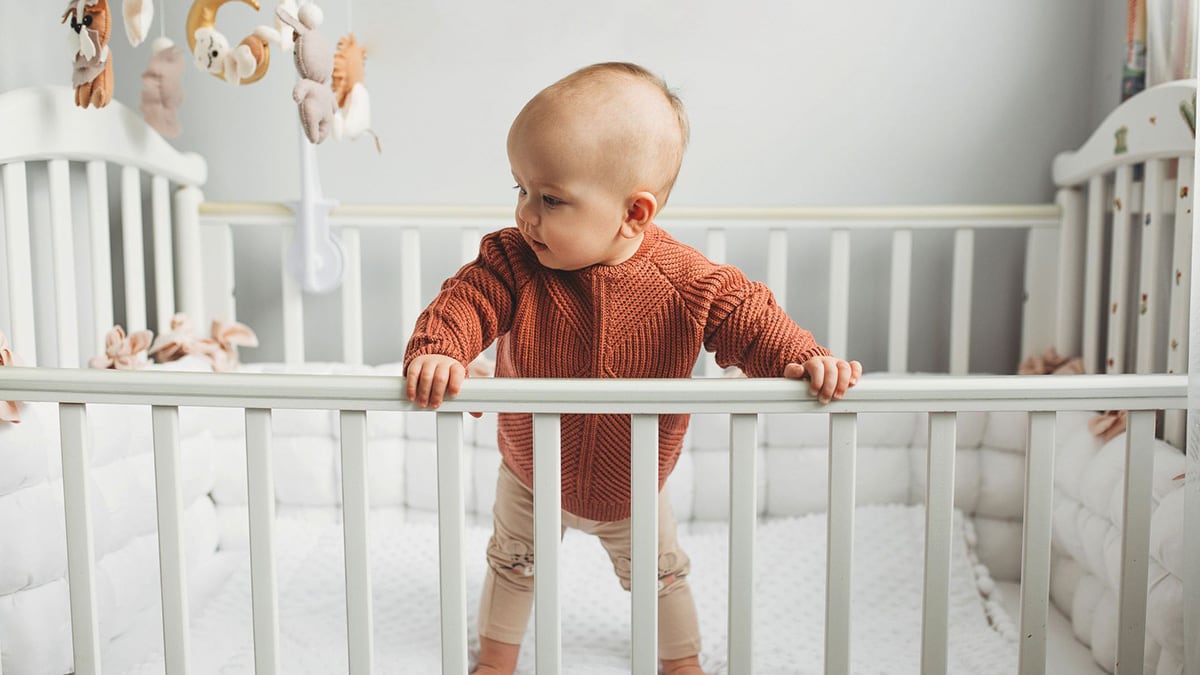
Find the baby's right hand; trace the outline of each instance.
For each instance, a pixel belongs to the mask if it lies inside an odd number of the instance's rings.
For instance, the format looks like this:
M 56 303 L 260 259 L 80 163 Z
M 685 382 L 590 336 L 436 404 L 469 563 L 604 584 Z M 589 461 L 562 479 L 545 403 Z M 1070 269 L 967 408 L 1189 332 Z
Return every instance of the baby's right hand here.
M 407 370 L 407 398 L 423 408 L 427 407 L 438 408 L 446 396 L 453 397 L 459 393 L 462 383 L 467 375 L 465 367 L 456 359 L 444 355 L 428 354 L 414 358 L 409 364 Z

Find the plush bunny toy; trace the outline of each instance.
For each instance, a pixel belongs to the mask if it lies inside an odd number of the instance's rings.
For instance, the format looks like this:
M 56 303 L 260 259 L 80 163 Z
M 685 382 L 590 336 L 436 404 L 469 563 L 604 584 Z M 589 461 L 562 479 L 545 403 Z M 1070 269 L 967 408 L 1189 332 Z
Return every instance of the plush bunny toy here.
M 329 82 L 333 69 L 333 53 L 328 41 L 314 29 L 324 20 L 320 9 L 311 3 L 300 8 L 298 17 L 291 15 L 282 5 L 276 9 L 278 17 L 295 31 L 294 46 L 294 62 L 301 79 L 293 88 L 293 97 L 299 106 L 299 113 L 302 126 L 309 141 L 315 144 L 322 142 L 330 134 L 337 109 L 337 101 Z

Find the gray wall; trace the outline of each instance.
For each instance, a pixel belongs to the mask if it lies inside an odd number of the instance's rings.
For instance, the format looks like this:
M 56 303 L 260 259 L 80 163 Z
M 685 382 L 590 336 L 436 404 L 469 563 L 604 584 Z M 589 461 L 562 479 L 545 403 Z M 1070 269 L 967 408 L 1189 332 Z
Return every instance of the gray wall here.
M 947 3 L 869 1 L 829 3 L 749 1 L 736 6 L 707 0 L 685 3 L 618 1 L 595 5 L 527 0 L 408 3 L 354 0 L 353 27 L 370 51 L 367 80 L 384 154 L 378 156 L 369 142 L 325 143 L 317 150 L 325 193 L 344 202 L 431 204 L 507 204 L 513 199 L 503 140 L 512 116 L 536 90 L 580 65 L 602 60 L 634 60 L 653 68 L 679 90 L 689 110 L 694 136 L 671 204 L 694 206 L 1048 202 L 1054 198 L 1048 169 L 1054 154 L 1077 146 L 1118 100 L 1123 10 L 1086 0 Z M 206 197 L 217 200 L 290 200 L 298 195 L 296 110 L 289 96 L 295 72 L 278 51 L 270 73 L 258 84 L 234 87 L 188 67 L 179 147 L 204 153 L 211 165 Z M 973 321 L 973 370 L 1005 372 L 1016 366 L 1019 326 L 995 318 L 1020 308 L 1024 240 L 1010 233 L 985 233 L 977 239 L 975 300 L 984 310 Z M 69 66 L 59 6 L 4 1 L 0 26 L 0 89 L 44 82 L 69 83 Z M 887 241 L 856 234 L 850 352 L 874 369 L 886 367 Z M 949 297 L 949 238 L 919 235 L 913 292 L 927 299 L 913 316 L 912 369 L 946 367 L 945 318 Z M 276 256 L 265 237 L 239 234 L 239 311 L 265 339 L 278 333 Z M 789 311 L 821 339 L 825 330 L 826 237 L 793 242 L 794 270 Z M 385 333 L 366 346 L 371 362 L 398 358 L 402 347 L 389 341 L 395 280 L 386 270 L 365 280 L 368 320 Z M 118 99 L 136 108 L 148 46 L 131 49 L 118 25 L 113 43 Z M 235 41 L 271 16 L 235 2 L 224 6 L 218 26 Z M 324 33 L 334 39 L 348 28 L 348 2 L 325 2 Z M 335 359 L 339 340 L 315 324 L 309 334 L 310 358 Z M 734 244 L 729 259 L 762 278 L 761 249 Z M 185 2 L 165 4 L 169 36 L 182 45 Z M 434 256 L 426 266 L 429 292 L 454 262 Z M 368 242 L 367 262 L 387 262 L 392 241 Z M 281 358 L 280 350 L 263 349 L 251 358 Z M 336 297 L 314 298 L 315 306 L 336 306 Z

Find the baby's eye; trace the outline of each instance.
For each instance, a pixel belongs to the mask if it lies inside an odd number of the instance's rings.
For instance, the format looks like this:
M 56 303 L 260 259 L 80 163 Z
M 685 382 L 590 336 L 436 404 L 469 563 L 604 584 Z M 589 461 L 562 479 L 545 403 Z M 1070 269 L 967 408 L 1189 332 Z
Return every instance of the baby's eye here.
M 527 193 L 524 188 L 518 185 L 513 185 L 513 189 L 518 191 L 519 196 L 525 196 Z
M 562 204 L 562 201 L 554 197 L 547 195 L 543 195 L 542 199 L 544 204 L 549 207 L 554 207 L 558 205 Z

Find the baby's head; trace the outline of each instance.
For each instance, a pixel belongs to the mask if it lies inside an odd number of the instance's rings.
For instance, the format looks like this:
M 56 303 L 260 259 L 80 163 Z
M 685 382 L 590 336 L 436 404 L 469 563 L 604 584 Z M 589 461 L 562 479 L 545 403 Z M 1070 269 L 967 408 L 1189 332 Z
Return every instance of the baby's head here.
M 544 264 L 561 269 L 575 269 L 596 263 L 613 264 L 631 256 L 640 242 L 642 229 L 665 204 L 679 172 L 688 137 L 688 125 L 681 101 L 658 77 L 638 65 L 624 63 L 603 63 L 582 68 L 544 89 L 529 101 L 515 119 L 508 135 L 508 153 L 520 194 L 516 222 Z M 540 247 L 553 244 L 542 236 L 540 224 L 549 217 L 568 219 L 554 210 L 569 211 L 578 250 L 560 250 L 566 257 L 556 260 Z

